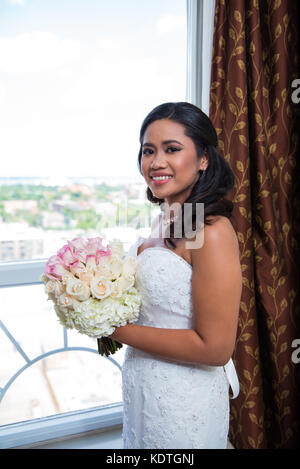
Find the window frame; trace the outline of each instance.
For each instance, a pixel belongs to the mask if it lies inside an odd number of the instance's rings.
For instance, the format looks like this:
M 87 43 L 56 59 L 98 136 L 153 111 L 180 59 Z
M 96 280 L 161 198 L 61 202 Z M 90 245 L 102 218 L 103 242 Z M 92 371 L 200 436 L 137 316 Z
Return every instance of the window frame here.
M 74 436 L 78 437 L 78 435 L 97 430 L 103 432 L 113 429 L 122 428 L 123 416 L 123 403 L 117 403 L 109 405 L 64 413 L 23 422 L 19 422 L 6 425 L 0 428 L 0 449 L 6 449 L 35 444 L 53 440 L 62 439 L 70 436 Z
M 12 287 L 29 285 L 42 284 L 40 277 L 44 271 L 47 259 L 34 259 L 32 260 L 27 260 L 7 261 L 0 263 L 0 287 Z
M 64 438 L 70 435 L 79 435 L 90 431 L 99 430 L 104 431 L 121 426 L 123 421 L 123 402 L 110 405 L 106 405 L 67 413 L 0 426 L 0 448 L 10 448 L 48 441 L 54 438 Z M 208 114 L 209 91 L 210 75 L 210 68 L 205 70 L 203 66 L 204 60 L 203 52 L 208 46 L 211 50 L 215 0 L 186 0 L 187 28 L 187 52 L 186 75 L 186 100 L 200 107 Z M 0 263 L 0 288 L 9 287 L 41 284 L 40 276 L 43 272 L 47 259 L 8 261 Z M 203 83 L 207 83 L 204 90 Z
M 187 58 L 186 81 L 186 101 L 187 101 L 199 107 L 209 116 L 211 65 L 213 38 L 214 22 L 215 0 L 187 0 Z

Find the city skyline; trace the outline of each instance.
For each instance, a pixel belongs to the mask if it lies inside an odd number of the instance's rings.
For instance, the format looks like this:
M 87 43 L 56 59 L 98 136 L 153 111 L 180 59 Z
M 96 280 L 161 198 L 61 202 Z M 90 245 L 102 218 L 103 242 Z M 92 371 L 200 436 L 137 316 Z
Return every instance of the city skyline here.
M 120 175 L 114 176 L 113 174 L 106 176 L 85 175 L 85 176 L 60 175 L 48 176 L 39 175 L 35 176 L 0 176 L 0 185 L 12 185 L 20 183 L 29 184 L 56 185 L 60 186 L 66 183 L 74 183 L 78 182 L 88 184 L 98 184 L 105 183 L 113 185 L 124 184 L 133 182 L 137 184 L 145 184 L 143 177 L 139 174 L 130 176 L 124 175 Z

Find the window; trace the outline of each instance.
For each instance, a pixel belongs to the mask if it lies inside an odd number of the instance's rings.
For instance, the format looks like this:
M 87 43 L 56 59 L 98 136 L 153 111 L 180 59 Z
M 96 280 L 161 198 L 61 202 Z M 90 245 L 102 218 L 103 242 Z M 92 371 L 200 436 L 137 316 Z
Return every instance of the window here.
M 139 129 L 143 118 L 155 105 L 168 101 L 186 100 L 186 0 L 153 0 L 149 2 L 115 0 L 111 2 L 88 0 L 7 0 L 0 5 L 0 123 L 1 127 L 0 150 L 2 157 L 0 185 L 0 344 L 1 361 L 0 372 L 0 429 L 34 419 L 62 415 L 120 402 L 122 398 L 120 368 L 125 346 L 113 356 L 115 364 L 96 354 L 95 341 L 63 329 L 57 323 L 55 314 L 38 280 L 46 259 L 68 240 L 80 235 L 89 236 L 117 237 L 123 239 L 126 250 L 136 238 L 138 230 L 142 236 L 149 232 L 151 207 L 145 197 L 146 186 L 137 168 L 138 141 Z M 145 226 L 137 226 L 134 221 L 137 214 L 146 220 Z M 114 392 L 103 392 L 103 380 L 114 388 Z
M 50 257 L 67 239 L 85 234 L 91 236 L 101 233 L 105 239 L 121 231 L 116 228 L 117 211 L 125 212 L 127 204 L 130 220 L 138 213 L 144 219 L 147 211 L 144 180 L 137 170 L 138 139 L 140 126 L 145 115 L 160 102 L 185 100 L 186 84 L 186 0 L 153 0 L 149 2 L 116 0 L 109 2 L 102 0 L 4 0 L 0 7 L 0 124 L 1 128 L 0 151 L 2 156 L 0 186 L 0 242 L 13 242 L 10 249 L 0 250 L 0 260 L 34 259 Z M 123 230 L 122 235 L 127 246 L 136 238 L 135 225 L 127 222 L 128 230 Z M 26 243 L 21 250 L 21 242 Z M 125 223 L 121 216 L 123 228 Z
M 0 288 L 0 301 L 2 308 L 0 327 L 0 350 L 1 362 L 0 385 L 1 390 L 0 397 L 0 420 L 2 425 L 93 407 L 111 404 L 122 401 L 120 368 L 125 348 L 112 355 L 112 361 L 98 355 L 96 340 L 79 334 L 75 331 L 64 330 L 58 322 L 51 302 L 46 299 L 42 285 Z

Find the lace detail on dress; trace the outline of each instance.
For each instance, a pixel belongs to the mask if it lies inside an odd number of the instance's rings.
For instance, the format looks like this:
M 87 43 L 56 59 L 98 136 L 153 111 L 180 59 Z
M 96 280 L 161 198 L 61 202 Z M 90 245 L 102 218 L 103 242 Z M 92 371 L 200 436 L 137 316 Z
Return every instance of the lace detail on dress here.
M 192 318 L 191 289 L 191 280 L 192 270 L 187 266 L 185 269 L 185 275 L 170 275 L 170 272 L 175 272 L 178 267 L 178 262 L 179 256 L 174 257 L 170 255 L 168 251 L 163 248 L 160 250 L 149 248 L 142 252 L 138 257 L 139 265 L 139 269 L 136 282 L 137 287 L 142 293 L 141 318 L 143 315 L 143 325 L 152 325 L 157 324 L 157 315 L 159 315 L 159 327 L 172 327 L 170 317 L 176 315 L 182 317 L 184 324 L 187 318 Z M 178 324 L 173 326 L 177 328 Z
M 196 364 L 181 363 L 141 351 L 131 346 L 127 346 L 122 369 L 123 395 L 123 448 L 177 449 L 200 448 L 226 448 L 229 425 L 229 384 L 224 367 L 215 367 Z M 142 295 L 141 311 L 137 323 L 160 328 L 193 328 L 193 308 L 191 294 L 191 283 L 192 269 L 186 261 L 167 249 L 161 248 L 147 248 L 138 257 L 137 285 Z M 128 255 L 137 255 L 137 247 L 145 238 L 139 238 Z
M 229 423 L 229 387 L 223 367 L 214 367 L 194 365 L 186 365 L 154 358 L 150 355 L 128 346 L 126 350 L 126 359 L 123 365 L 123 392 L 124 408 L 131 412 L 124 412 L 123 427 L 123 448 L 173 449 L 202 448 L 226 448 Z

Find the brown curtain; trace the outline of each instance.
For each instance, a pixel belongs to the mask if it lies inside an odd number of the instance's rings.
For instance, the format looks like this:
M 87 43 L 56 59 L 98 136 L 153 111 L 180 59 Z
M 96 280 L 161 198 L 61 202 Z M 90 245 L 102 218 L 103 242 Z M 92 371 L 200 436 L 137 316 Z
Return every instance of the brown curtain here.
M 230 164 L 236 176 L 236 185 L 230 196 L 235 206 L 233 215 L 240 248 L 240 256 L 243 274 L 243 286 L 236 348 L 233 356 L 240 382 L 240 396 L 231 403 L 230 439 L 236 449 L 295 448 L 299 446 L 300 366 L 292 355 L 295 350 L 292 345 L 293 341 L 300 338 L 299 326 L 300 310 L 300 259 L 299 252 L 300 230 L 299 111 L 300 105 L 292 96 L 294 79 L 300 79 L 299 40 L 299 1 L 289 0 L 216 0 L 210 100 L 210 116 L 218 132 L 220 151 Z

